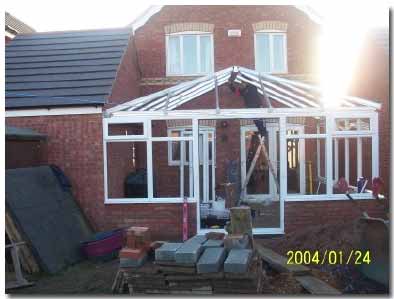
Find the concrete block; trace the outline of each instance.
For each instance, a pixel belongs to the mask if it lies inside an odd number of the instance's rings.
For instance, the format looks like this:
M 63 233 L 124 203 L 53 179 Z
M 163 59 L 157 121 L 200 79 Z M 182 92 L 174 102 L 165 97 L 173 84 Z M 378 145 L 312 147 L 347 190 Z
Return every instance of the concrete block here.
M 187 243 L 195 243 L 202 244 L 208 239 L 204 236 L 206 235 L 195 235 L 195 236 L 191 238 L 184 242 Z
M 226 256 L 226 252 L 224 248 L 222 247 L 218 247 L 214 248 L 208 248 L 204 250 L 204 252 L 200 258 L 197 263 L 197 273 L 210 273 L 219 272 L 224 261 Z
M 218 240 L 210 239 L 208 240 L 202 244 L 202 245 L 204 249 L 208 248 L 219 247 L 223 247 L 223 240 Z
M 184 244 L 182 243 L 165 243 L 160 247 L 155 250 L 155 260 L 160 261 L 175 261 L 175 254 L 178 249 Z
M 225 233 L 213 232 L 209 232 L 205 234 L 205 236 L 207 239 L 222 240 L 224 239 L 225 235 Z
M 185 264 L 195 264 L 197 261 L 203 250 L 201 244 L 196 241 L 188 241 L 184 243 L 183 244 L 176 252 L 175 255 L 175 261 L 176 263 Z
M 141 257 L 137 259 L 124 258 L 120 258 L 120 265 L 119 263 L 120 268 L 127 268 L 131 267 L 134 268 L 142 266 L 145 262 L 147 258 L 147 254 L 146 254 Z
M 234 234 L 229 234 L 231 235 L 227 235 L 224 240 L 224 246 L 227 250 L 236 249 L 247 249 L 251 248 L 251 244 L 250 239 L 248 235 Z
M 224 263 L 224 270 L 225 272 L 234 273 L 243 273 L 247 272 L 251 256 L 252 256 L 252 250 L 246 249 L 232 249 L 229 253 L 227 258 Z

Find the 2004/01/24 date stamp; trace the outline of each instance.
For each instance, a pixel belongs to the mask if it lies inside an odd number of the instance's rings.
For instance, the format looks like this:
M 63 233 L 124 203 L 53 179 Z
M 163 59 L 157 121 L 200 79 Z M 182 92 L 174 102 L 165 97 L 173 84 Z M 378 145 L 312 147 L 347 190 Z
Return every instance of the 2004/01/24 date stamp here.
M 320 265 L 326 264 L 333 265 L 344 265 L 355 264 L 353 265 L 369 264 L 372 262 L 371 255 L 369 250 L 364 251 L 358 250 L 352 250 L 349 252 L 345 252 L 341 250 L 327 250 L 323 251 L 317 251 L 303 250 L 305 251 L 298 250 L 294 251 L 294 250 L 287 251 L 287 265 L 309 265 L 313 264 Z

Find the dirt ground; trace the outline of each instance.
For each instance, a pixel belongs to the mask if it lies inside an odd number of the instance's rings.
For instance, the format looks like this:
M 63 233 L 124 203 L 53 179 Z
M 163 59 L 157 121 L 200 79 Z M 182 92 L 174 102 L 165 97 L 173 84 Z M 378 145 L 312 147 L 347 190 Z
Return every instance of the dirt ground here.
M 26 277 L 30 282 L 35 282 L 34 286 L 18 289 L 10 290 L 8 294 L 35 294 L 56 294 L 60 295 L 65 294 L 111 294 L 111 287 L 120 262 L 116 259 L 111 261 L 94 263 L 89 261 L 85 261 L 70 267 L 63 271 L 55 275 L 50 275 L 44 274 Z
M 334 225 L 318 225 L 302 231 L 289 233 L 282 237 L 267 239 L 260 239 L 256 241 L 265 246 L 270 248 L 286 257 L 289 250 L 294 251 L 298 250 L 303 251 L 308 250 L 312 252 L 317 251 L 321 253 L 327 250 L 343 251 L 344 257 L 353 249 L 358 249 L 361 234 L 360 233 L 361 228 L 358 222 L 353 220 L 349 221 L 340 221 Z M 313 275 L 346 294 L 388 294 L 388 289 L 387 287 L 369 279 L 362 275 L 356 266 L 343 264 L 330 265 L 326 263 L 323 265 L 306 265 L 311 268 Z
M 34 286 L 21 289 L 10 290 L 9 294 L 111 294 L 111 289 L 118 267 L 118 259 L 107 262 L 101 262 L 95 263 L 86 261 L 70 267 L 58 274 L 54 275 L 43 274 L 27 277 L 29 281 L 35 282 Z M 321 251 L 327 250 L 341 250 L 346 252 L 354 248 L 358 242 L 360 228 L 353 222 L 346 221 L 331 225 L 321 225 L 298 232 L 289 233 L 282 237 L 267 239 L 259 239 L 255 241 L 268 247 L 285 256 L 288 250 L 317 250 Z M 388 294 L 388 288 L 363 276 L 354 265 L 326 265 L 309 265 L 313 275 L 319 278 L 346 294 Z M 297 295 L 308 294 L 291 275 L 276 273 L 264 263 L 263 267 L 266 278 L 264 282 L 263 294 L 279 294 Z

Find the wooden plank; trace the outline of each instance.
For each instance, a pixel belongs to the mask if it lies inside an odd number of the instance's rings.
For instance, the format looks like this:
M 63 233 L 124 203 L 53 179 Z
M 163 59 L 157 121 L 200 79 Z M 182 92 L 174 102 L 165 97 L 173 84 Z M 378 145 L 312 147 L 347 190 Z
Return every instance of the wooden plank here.
M 36 273 L 40 271 L 39 267 L 27 244 L 20 247 L 19 250 L 22 267 L 27 273 Z M 7 234 L 9 238 L 12 243 L 20 243 L 24 241 L 21 235 L 17 229 L 9 213 L 6 210 L 5 217 L 5 229 Z
M 296 277 L 296 279 L 306 290 L 312 294 L 317 295 L 339 295 L 342 293 L 316 277 L 309 275 L 305 275 L 307 276 L 300 276 Z
M 264 261 L 268 263 L 272 268 L 279 272 L 289 272 L 294 274 L 295 275 L 304 275 L 309 274 L 310 270 L 311 269 L 307 267 L 302 265 L 288 265 L 287 263 L 287 259 L 283 256 L 278 254 L 270 249 L 257 244 L 256 243 L 255 247 L 260 255 Z

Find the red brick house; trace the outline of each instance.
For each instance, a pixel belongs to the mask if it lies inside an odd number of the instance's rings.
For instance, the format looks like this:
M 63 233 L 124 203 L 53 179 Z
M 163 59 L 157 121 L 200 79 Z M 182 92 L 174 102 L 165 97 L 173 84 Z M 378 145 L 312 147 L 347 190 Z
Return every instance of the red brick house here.
M 182 233 L 183 199 L 188 201 L 188 226 L 191 233 L 222 228 L 229 208 L 239 199 L 253 208 L 255 234 L 280 234 L 308 225 L 356 216 L 358 212 L 337 184 L 341 177 L 346 178 L 353 196 L 372 215 L 382 215 L 382 208 L 374 199 L 370 191 L 372 178 L 379 175 L 379 138 L 377 123 L 379 104 L 368 100 L 352 97 L 342 98 L 340 108 L 325 110 L 320 100 L 318 89 L 305 83 L 311 81 L 315 74 L 315 44 L 320 28 L 304 10 L 291 6 L 166 6 L 151 8 L 128 29 L 43 33 L 19 36 L 6 47 L 6 123 L 13 126 L 31 128 L 48 136 L 48 162 L 62 168 L 72 181 L 76 198 L 93 226 L 98 230 L 133 225 L 149 226 L 157 239 L 181 239 Z M 233 70 L 240 70 L 236 81 L 252 84 L 267 102 L 265 108 L 247 107 L 242 98 L 230 90 L 226 83 Z M 267 129 L 266 151 L 270 162 L 262 156 L 255 124 L 260 118 Z M 361 175 L 367 179 L 362 191 L 357 193 L 357 180 Z

